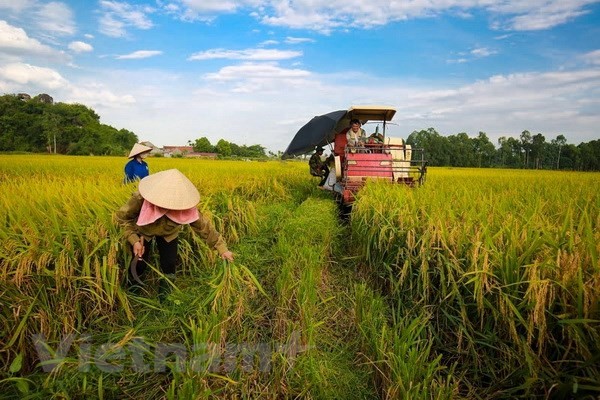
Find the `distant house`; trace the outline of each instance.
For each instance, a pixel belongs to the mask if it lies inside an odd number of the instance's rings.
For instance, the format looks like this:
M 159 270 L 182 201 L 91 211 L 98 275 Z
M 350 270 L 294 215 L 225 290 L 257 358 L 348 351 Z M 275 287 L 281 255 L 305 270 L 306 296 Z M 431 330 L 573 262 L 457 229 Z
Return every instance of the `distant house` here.
M 162 150 L 165 157 L 181 156 L 185 156 L 186 154 L 194 152 L 193 151 L 193 147 L 191 146 L 163 146 Z
M 163 150 L 159 148 L 150 142 L 148 141 L 144 141 L 139 143 L 143 145 L 152 148 L 152 149 L 150 152 L 151 155 L 156 155 L 158 154 L 163 155 Z
M 194 151 L 192 146 L 163 146 L 162 150 L 165 157 L 181 156 L 188 158 L 210 158 L 212 159 L 217 158 L 218 154 L 217 153 L 197 152 Z

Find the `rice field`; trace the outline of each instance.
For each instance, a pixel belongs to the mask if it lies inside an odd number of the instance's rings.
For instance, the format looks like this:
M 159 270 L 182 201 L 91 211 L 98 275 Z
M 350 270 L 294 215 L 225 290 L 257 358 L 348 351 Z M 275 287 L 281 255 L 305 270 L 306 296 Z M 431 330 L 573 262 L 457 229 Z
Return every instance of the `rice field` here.
M 155 297 L 159 270 L 150 271 L 147 294 L 134 294 L 122 286 L 130 251 L 113 219 L 113 212 L 126 201 L 136 185 L 122 185 L 123 158 L 14 155 L 0 155 L 0 398 L 260 399 L 419 399 L 598 398 L 600 394 L 600 173 L 430 168 L 426 185 L 416 189 L 371 182 L 361 191 L 348 222 L 340 219 L 334 199 L 318 190 L 305 162 L 255 162 L 149 158 L 151 172 L 177 167 L 195 183 L 201 194 L 200 208 L 224 236 L 237 259 L 226 264 L 187 228 L 180 237 L 180 263 L 173 293 L 162 303 Z

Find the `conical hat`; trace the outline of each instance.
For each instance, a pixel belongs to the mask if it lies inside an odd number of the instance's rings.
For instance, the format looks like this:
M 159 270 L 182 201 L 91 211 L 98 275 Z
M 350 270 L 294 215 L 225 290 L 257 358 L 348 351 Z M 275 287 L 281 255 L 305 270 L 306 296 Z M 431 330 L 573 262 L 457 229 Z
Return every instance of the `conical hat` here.
M 132 148 L 127 158 L 131 158 L 139 154 L 152 150 L 152 148 L 138 143 L 136 143 Z
M 195 206 L 199 203 L 200 197 L 199 192 L 191 181 L 177 169 L 171 169 L 152 174 L 142 179 L 139 183 L 138 190 L 143 198 L 153 204 L 159 207 L 171 210 L 186 210 Z

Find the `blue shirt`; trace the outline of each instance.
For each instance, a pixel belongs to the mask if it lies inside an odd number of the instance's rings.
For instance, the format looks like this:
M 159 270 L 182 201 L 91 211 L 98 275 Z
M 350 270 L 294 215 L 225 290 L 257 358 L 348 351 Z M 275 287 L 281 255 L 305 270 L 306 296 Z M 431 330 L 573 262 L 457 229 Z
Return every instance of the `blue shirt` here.
M 137 180 L 141 179 L 149 175 L 149 168 L 147 163 L 143 160 L 139 161 L 134 158 L 126 164 L 124 169 L 125 173 L 125 177 L 124 182 L 127 183 Z

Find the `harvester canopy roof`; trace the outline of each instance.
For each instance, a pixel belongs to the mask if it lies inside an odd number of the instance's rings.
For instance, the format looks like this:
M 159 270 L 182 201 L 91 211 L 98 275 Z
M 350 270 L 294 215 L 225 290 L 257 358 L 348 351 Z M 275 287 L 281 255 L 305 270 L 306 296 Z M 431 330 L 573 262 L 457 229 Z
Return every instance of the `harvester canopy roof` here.
M 387 106 L 371 105 L 367 106 L 351 106 L 347 113 L 347 119 L 359 119 L 363 123 L 370 121 L 391 121 L 393 118 L 396 112 L 395 108 Z

